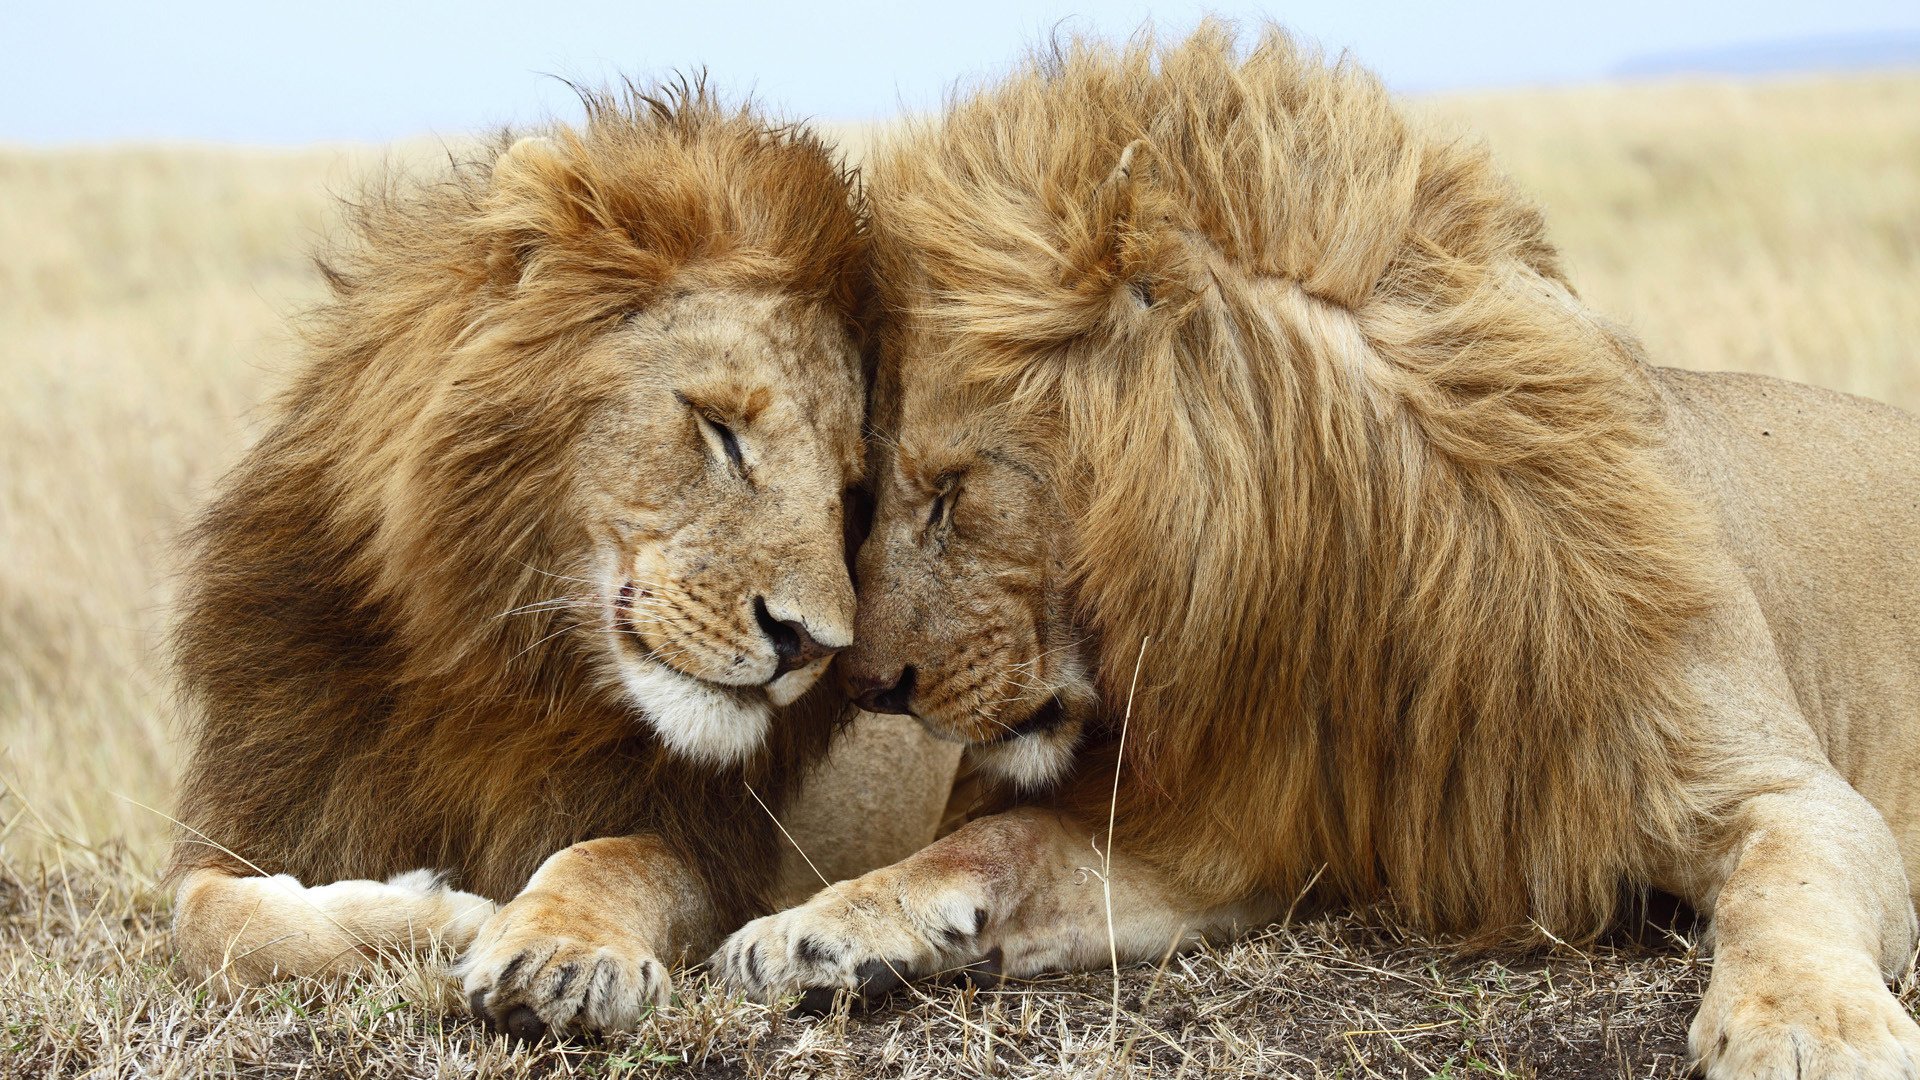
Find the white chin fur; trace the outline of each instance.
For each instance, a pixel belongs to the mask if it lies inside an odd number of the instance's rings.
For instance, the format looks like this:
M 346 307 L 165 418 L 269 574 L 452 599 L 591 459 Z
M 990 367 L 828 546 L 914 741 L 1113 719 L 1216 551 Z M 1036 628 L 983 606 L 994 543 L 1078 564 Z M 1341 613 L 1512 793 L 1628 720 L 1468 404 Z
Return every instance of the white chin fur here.
M 1022 791 L 1033 792 L 1050 787 L 1066 772 L 1073 760 L 1078 737 L 1078 724 L 1069 723 L 1053 730 L 1014 738 L 1000 743 L 972 746 L 968 752 L 974 763 L 986 772 L 1011 782 Z
M 822 657 L 807 665 L 790 671 L 766 685 L 766 695 L 774 706 L 783 707 L 790 704 L 806 693 L 817 681 L 831 661 L 829 657 Z
M 671 750 L 691 759 L 714 765 L 728 765 L 744 760 L 761 747 L 767 735 L 773 704 L 757 695 L 743 698 L 653 662 L 639 663 L 620 664 L 620 677 L 648 722 Z

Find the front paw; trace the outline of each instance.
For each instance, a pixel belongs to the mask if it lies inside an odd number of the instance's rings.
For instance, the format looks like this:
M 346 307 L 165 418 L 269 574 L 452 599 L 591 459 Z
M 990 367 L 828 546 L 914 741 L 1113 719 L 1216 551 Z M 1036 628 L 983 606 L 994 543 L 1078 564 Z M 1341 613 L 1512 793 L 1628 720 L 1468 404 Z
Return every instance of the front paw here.
M 724 981 L 763 1003 L 769 1003 L 798 992 L 800 1012 L 825 1012 L 838 990 L 847 990 L 863 996 L 880 996 L 911 980 L 948 970 L 961 970 L 983 957 L 988 908 L 984 894 L 964 886 L 915 891 L 891 880 L 884 871 L 829 887 L 801 906 L 752 921 L 729 938 L 709 962 Z
M 1689 1046 L 1708 1080 L 1913 1080 L 1920 1075 L 1920 1026 L 1906 1013 L 1869 964 L 1838 962 L 1792 973 L 1717 971 L 1689 1032 Z
M 490 920 L 460 965 L 467 1002 L 474 1015 L 490 1026 L 524 1040 L 535 1040 L 549 1033 L 603 1033 L 633 1029 L 650 1010 L 667 1003 L 672 988 L 668 972 L 645 944 L 543 894 L 529 893 L 516 899 Z

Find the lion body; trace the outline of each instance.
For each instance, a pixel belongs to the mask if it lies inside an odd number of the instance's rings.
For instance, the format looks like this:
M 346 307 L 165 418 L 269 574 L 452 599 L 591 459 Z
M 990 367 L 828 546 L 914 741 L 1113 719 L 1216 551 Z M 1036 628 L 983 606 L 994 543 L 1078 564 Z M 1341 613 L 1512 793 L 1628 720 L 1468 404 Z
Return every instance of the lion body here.
M 1920 883 L 1920 616 L 1920 419 L 1884 404 L 1763 376 L 1662 370 L 1659 374 L 1666 409 L 1670 467 L 1712 512 L 1722 556 L 1754 603 L 1737 618 L 1763 620 L 1768 647 L 1727 664 L 1756 685 L 1787 685 L 1804 726 L 1754 724 L 1718 736 L 1733 739 L 1737 756 L 1751 760 L 1785 748 L 1802 758 L 1826 762 L 1880 811 L 1899 842 L 1910 883 Z
M 447 359 L 499 307 L 502 357 L 472 365 L 513 364 L 515 337 L 556 312 L 505 306 L 485 263 L 497 252 L 476 224 L 487 178 L 464 173 L 456 183 L 362 209 L 360 249 L 328 269 L 339 296 L 315 323 L 312 362 L 280 405 L 282 420 L 252 449 L 198 524 L 176 646 L 181 680 L 198 707 L 180 803 L 183 823 L 264 870 L 314 880 L 384 876 L 423 866 L 447 872 L 466 887 L 504 902 L 548 855 L 575 840 L 651 828 L 688 841 L 730 829 L 717 848 L 740 853 L 705 867 L 716 876 L 779 862 L 766 813 L 740 797 L 744 777 L 777 806 L 805 765 L 819 759 L 842 706 L 816 694 L 779 725 L 757 771 L 687 769 L 667 755 L 579 651 L 529 648 L 561 625 L 564 613 L 524 620 L 499 616 L 559 592 L 547 572 L 563 538 L 550 534 L 562 460 L 579 443 L 568 411 L 539 411 L 539 370 L 522 363 L 512 397 L 448 408 Z M 747 163 L 759 127 L 711 115 L 688 149 L 732 154 L 756 196 L 802 202 L 844 231 L 832 244 L 853 245 L 856 228 L 837 174 L 818 149 Z M 602 183 L 630 167 L 629 198 L 671 198 L 645 189 L 643 167 L 668 168 L 675 134 L 639 123 L 628 134 L 637 145 L 603 144 Z M 668 276 L 604 277 L 583 258 L 570 287 L 604 302 L 639 303 Z M 690 153 L 682 181 L 699 197 L 723 197 L 725 177 L 702 178 Z M 188 841 L 178 849 L 176 869 L 231 859 L 216 848 Z M 725 207 L 660 206 L 691 231 Z M 485 453 L 467 477 L 432 469 L 442 455 Z M 716 880 L 716 894 L 747 902 L 757 889 L 744 881 Z M 736 287 L 753 291 L 756 268 L 744 257 Z M 803 233 L 774 240 L 784 251 L 820 241 Z M 771 287 L 853 288 L 836 281 Z
M 1274 32 L 1248 52 L 1213 25 L 1179 45 L 1061 48 L 885 145 L 869 164 L 877 278 L 886 312 L 874 419 L 888 446 L 873 537 L 860 557 L 860 623 L 848 670 L 958 737 L 1030 789 L 1036 772 L 1055 786 L 922 852 L 738 932 L 720 960 L 751 989 L 860 985 L 863 963 L 920 973 L 990 957 L 1010 975 L 1144 958 L 1279 915 L 1301 899 L 1390 904 L 1416 926 L 1477 939 L 1592 940 L 1638 889 L 1668 887 L 1713 917 L 1720 959 L 1692 1039 L 1712 1075 L 1911 1075 L 1920 1037 L 1881 981 L 1908 966 L 1915 930 L 1909 871 L 1920 826 L 1920 423 L 1887 407 L 1769 380 L 1663 372 L 1571 290 L 1537 212 L 1515 194 L 1481 147 L 1419 130 L 1352 64 L 1327 67 Z M 1100 704 L 1076 712 L 1055 653 L 1080 654 Z M 1072 871 L 1107 840 L 1111 896 Z
M 950 441 L 949 419 L 997 409 L 1002 428 L 1033 427 L 1006 415 L 1038 404 L 1063 418 L 1040 438 L 1066 521 L 1085 521 L 1064 556 L 1096 654 L 1094 678 L 1108 707 L 1062 797 L 1092 816 L 1108 802 L 1119 705 L 1132 695 L 1134 720 L 1118 800 L 1130 847 L 1216 902 L 1259 888 L 1292 895 L 1312 877 L 1348 898 L 1398 894 L 1416 922 L 1469 934 L 1537 923 L 1562 936 L 1592 936 L 1612 917 L 1621 879 L 1648 871 L 1650 841 L 1675 842 L 1714 808 L 1696 804 L 1679 641 L 1715 591 L 1705 519 L 1662 465 L 1658 391 L 1634 344 L 1572 301 L 1540 221 L 1476 146 L 1423 140 L 1365 74 L 1270 44 L 1237 66 L 1227 48 L 1201 42 L 1169 52 L 1157 67 L 1138 49 L 1110 65 L 1083 54 L 1018 78 L 893 145 L 872 165 L 878 283 L 900 319 L 886 347 L 881 387 L 899 381 L 902 445 Z M 1127 147 L 1138 144 L 1125 178 L 1114 173 Z
M 607 912 L 635 902 L 622 881 L 652 880 L 692 910 L 656 920 L 673 939 L 638 943 L 670 960 L 772 902 L 788 847 L 775 822 L 852 713 L 824 687 L 774 711 L 763 738 L 742 727 L 743 757 L 687 758 L 650 724 L 608 659 L 643 617 L 686 633 L 628 666 L 704 651 L 740 666 L 764 643 L 751 611 L 814 603 L 814 630 L 852 617 L 838 502 L 859 473 L 862 384 L 857 338 L 866 274 L 858 212 L 838 164 L 813 137 L 723 109 L 700 89 L 672 99 L 590 99 L 586 130 L 516 144 L 426 183 L 378 189 L 353 210 L 353 244 L 322 264 L 335 296 L 312 322 L 308 357 L 261 442 L 250 450 L 195 526 L 176 641 L 177 669 L 193 710 L 171 875 L 183 883 L 177 931 L 189 967 L 242 980 L 322 970 L 389 944 L 391 921 L 470 942 L 481 920 L 449 917 L 437 880 L 408 873 L 422 867 L 492 902 L 508 903 L 550 858 L 595 839 L 644 836 L 645 844 L 575 862 L 632 863 L 630 875 L 601 882 Z M 817 810 L 802 841 L 882 856 L 930 839 L 946 797 L 936 773 L 954 758 L 893 727 L 840 758 L 816 787 L 835 799 L 884 766 L 892 799 L 883 821 L 840 824 Z M 648 601 L 611 624 L 605 599 L 586 595 L 603 571 L 588 556 L 606 522 L 643 551 L 683 551 L 678 581 L 641 580 Z M 738 416 L 751 486 L 704 458 L 696 421 L 674 394 L 695 386 Z M 732 518 L 694 515 L 706 489 L 743 492 Z M 563 912 L 530 922 L 555 935 L 580 918 Z M 698 353 L 710 367 L 679 375 L 674 357 Z M 576 884 L 575 909 L 598 893 Z

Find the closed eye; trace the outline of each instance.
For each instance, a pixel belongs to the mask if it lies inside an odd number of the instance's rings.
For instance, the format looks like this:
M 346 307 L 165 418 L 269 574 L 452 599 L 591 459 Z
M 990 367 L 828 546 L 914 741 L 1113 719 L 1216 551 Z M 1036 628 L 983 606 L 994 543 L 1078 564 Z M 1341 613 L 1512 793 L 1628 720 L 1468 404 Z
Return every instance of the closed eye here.
M 930 509 L 927 524 L 929 530 L 935 529 L 946 523 L 950 517 L 953 504 L 958 497 L 960 476 L 957 472 L 944 475 L 936 482 L 936 493 Z
M 676 394 L 677 398 L 690 409 L 703 433 L 711 442 L 718 445 L 731 466 L 744 476 L 746 471 L 743 453 L 737 436 L 730 426 L 684 396 Z
M 724 452 L 733 467 L 744 472 L 745 468 L 744 460 L 737 436 L 729 426 L 704 415 L 700 418 L 709 427 L 723 447 Z

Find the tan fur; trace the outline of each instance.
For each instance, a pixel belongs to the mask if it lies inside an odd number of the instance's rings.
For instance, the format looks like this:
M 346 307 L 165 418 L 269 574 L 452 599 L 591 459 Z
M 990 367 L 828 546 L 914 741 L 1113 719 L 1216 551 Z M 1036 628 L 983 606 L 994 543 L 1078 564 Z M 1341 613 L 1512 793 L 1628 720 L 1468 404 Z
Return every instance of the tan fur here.
M 1904 968 L 1913 940 L 1912 900 L 1883 811 L 1912 834 L 1920 664 L 1920 510 L 1920 424 L 1834 398 L 1817 409 L 1871 428 L 1877 482 L 1904 510 L 1872 511 L 1870 491 L 1828 501 L 1830 514 L 1880 524 L 1847 537 L 1864 556 L 1847 603 L 1829 603 L 1776 537 L 1832 530 L 1820 520 L 1753 526 L 1825 486 L 1854 459 L 1803 441 L 1810 467 L 1732 477 L 1698 466 L 1752 452 L 1700 434 L 1750 414 L 1751 406 L 1693 412 L 1626 334 L 1585 309 L 1564 279 L 1540 221 L 1474 145 L 1439 141 L 1405 122 L 1372 78 L 1267 35 L 1249 52 L 1211 25 L 1179 45 L 1067 46 L 881 149 L 870 164 L 875 260 L 887 320 L 874 411 L 882 439 L 875 532 L 860 556 L 860 629 L 842 671 L 869 704 L 905 686 L 905 707 L 1028 790 L 1021 819 L 979 821 L 921 854 L 741 930 L 720 960 L 753 990 L 856 985 L 895 950 L 913 974 L 991 954 L 1016 974 L 1101 961 L 1105 911 L 1085 902 L 1087 856 L 1053 842 L 1013 875 L 977 855 L 1027 833 L 1099 838 L 1114 800 L 1115 863 L 1133 897 L 1114 912 L 1123 957 L 1154 958 L 1142 937 L 1228 932 L 1295 899 L 1392 903 L 1418 926 L 1485 939 L 1589 940 L 1646 886 L 1672 888 L 1718 918 L 1719 968 L 1693 1039 L 1713 1076 L 1754 1075 L 1805 1058 L 1804 1075 L 1907 1075 L 1920 1039 L 1880 980 Z M 1864 714 L 1886 762 L 1863 771 L 1832 739 Z M 981 897 L 978 920 L 928 916 L 963 896 Z
M 186 872 L 175 895 L 175 921 L 201 940 L 194 950 L 219 949 L 218 959 L 193 965 L 195 974 L 207 980 L 208 987 L 225 997 L 242 987 L 296 974 L 318 976 L 346 974 L 368 968 L 390 953 L 431 952 L 437 947 L 465 950 L 497 908 L 490 899 L 446 888 L 430 874 L 416 870 L 385 882 L 343 881 L 308 889 L 290 875 L 235 877 L 218 870 L 203 869 Z
M 811 895 L 824 883 L 848 879 L 908 857 L 940 834 L 963 748 L 954 742 L 934 740 L 917 724 L 902 716 L 859 714 L 835 737 L 826 759 L 808 777 L 780 821 L 793 840 L 785 846 L 776 903 L 783 907 Z
M 460 966 L 473 1009 L 518 1035 L 536 1036 L 549 1027 L 611 1032 L 631 1028 L 652 1008 L 667 1004 L 671 988 L 667 966 L 683 958 L 663 951 L 714 937 L 713 909 L 698 878 L 687 870 L 683 858 L 652 835 L 602 838 L 573 845 L 551 856 L 528 882 L 524 890 L 482 929 Z
M 842 496 L 863 472 L 860 319 L 868 288 L 857 197 L 829 152 L 809 134 L 723 107 L 701 87 L 587 98 L 588 123 L 509 143 L 421 183 L 389 182 L 354 207 L 350 241 L 322 263 L 335 296 L 311 321 L 309 355 L 268 432 L 226 482 L 194 532 L 176 655 L 194 715 L 173 871 L 183 887 L 175 931 L 185 967 L 218 983 L 341 970 L 346 942 L 357 956 L 424 940 L 432 914 L 467 896 L 422 887 L 404 896 L 374 880 L 425 866 L 504 907 L 467 958 L 468 986 L 483 1013 L 531 1009 L 532 1024 L 621 1025 L 665 990 L 653 970 L 769 905 L 787 844 L 773 825 L 849 710 L 828 690 L 806 692 L 853 629 Z M 577 958 L 545 940 L 618 953 L 605 995 L 584 1004 L 552 976 Z M 383 897 L 408 919 L 375 918 L 351 897 Z M 566 888 L 517 897 L 536 868 Z M 659 917 L 615 918 L 617 893 Z M 944 795 L 899 789 L 906 806 Z M 270 890 L 253 874 L 292 875 Z

